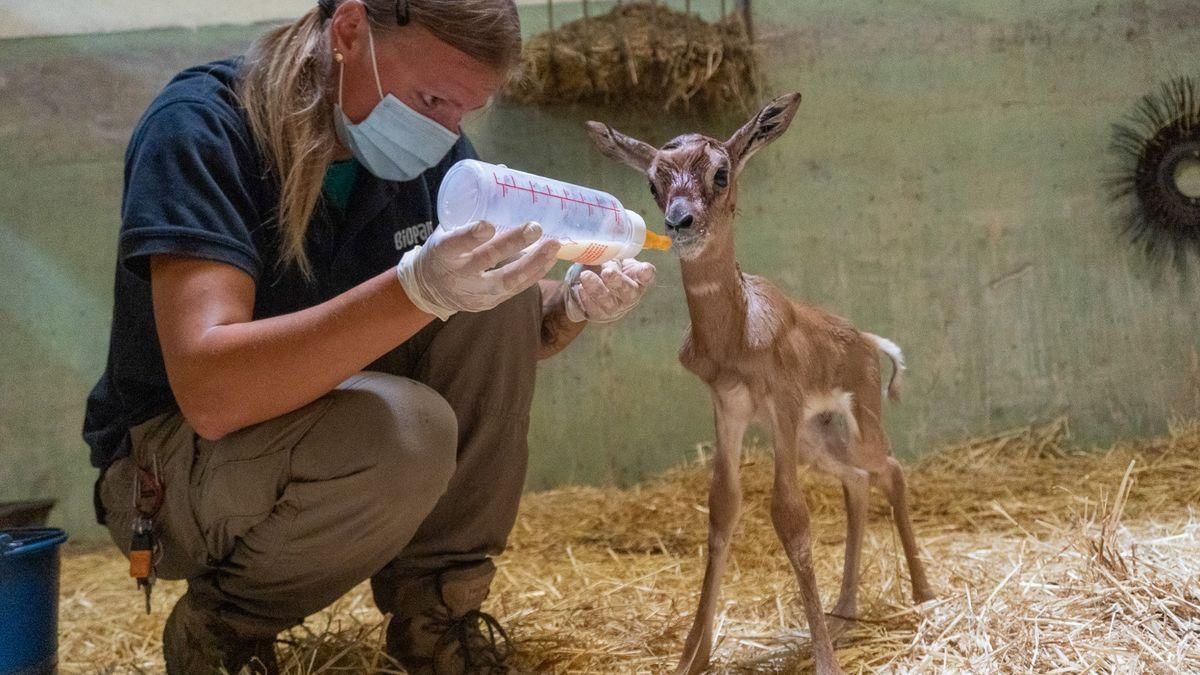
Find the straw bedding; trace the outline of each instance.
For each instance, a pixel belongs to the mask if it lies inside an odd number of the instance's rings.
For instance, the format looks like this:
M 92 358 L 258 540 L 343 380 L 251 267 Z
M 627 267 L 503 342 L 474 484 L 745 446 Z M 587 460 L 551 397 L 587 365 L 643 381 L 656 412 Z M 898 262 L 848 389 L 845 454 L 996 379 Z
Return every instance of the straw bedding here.
M 735 13 L 713 24 L 661 4 L 629 3 L 617 6 L 604 15 L 577 20 L 532 38 L 523 49 L 522 76 L 506 87 L 505 94 L 509 99 L 526 104 L 548 104 L 578 102 L 655 107 L 666 110 L 687 107 L 697 110 L 716 110 L 729 104 L 748 105 L 762 86 L 758 60 L 739 14 Z
M 1166 437 L 1085 452 L 1070 443 L 1066 419 L 1022 429 L 937 450 L 908 468 L 914 522 L 938 599 L 914 608 L 899 547 L 881 496 L 877 494 L 864 550 L 859 622 L 838 642 L 837 658 L 848 672 L 1200 672 L 1200 522 L 1194 509 L 1200 494 L 1200 422 L 1176 422 Z M 670 672 L 694 610 L 703 570 L 708 470 L 700 460 L 631 490 L 572 488 L 528 496 L 486 607 L 509 628 L 520 652 L 519 669 L 534 672 Z M 743 463 L 746 505 L 723 588 L 713 663 L 717 672 L 805 672 L 811 667 L 806 628 L 795 591 L 795 580 L 773 534 L 768 513 L 770 455 L 749 451 Z M 108 549 L 70 549 L 64 560 L 60 624 L 62 671 L 69 673 L 160 672 L 160 628 L 182 584 L 161 583 L 152 617 L 139 613 L 140 599 L 124 576 L 124 561 Z M 364 584 L 287 636 L 280 648 L 290 673 L 396 671 L 380 653 L 381 619 Z M 826 606 L 831 604 L 839 583 L 844 526 L 840 488 L 805 477 L 814 516 L 815 563 Z

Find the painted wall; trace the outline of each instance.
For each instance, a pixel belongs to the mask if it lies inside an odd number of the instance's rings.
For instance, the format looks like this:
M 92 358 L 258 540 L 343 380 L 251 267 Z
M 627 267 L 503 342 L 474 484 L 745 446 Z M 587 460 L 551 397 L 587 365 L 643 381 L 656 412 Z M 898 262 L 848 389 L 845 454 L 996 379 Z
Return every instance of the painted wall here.
M 253 2 L 239 2 L 232 0 L 197 2 L 190 0 L 61 0 L 54 2 L 37 2 L 29 0 L 0 0 L 0 38 L 28 37 L 103 33 L 173 27 L 194 28 L 213 25 L 233 25 L 280 19 L 298 15 L 316 3 L 305 0 L 257 0 Z
M 1115 232 L 1103 188 L 1110 126 L 1162 77 L 1194 70 L 1200 56 L 1200 17 L 1192 2 L 994 2 L 979 0 L 878 3 L 873 0 L 762 0 L 756 4 L 772 91 L 802 90 L 806 98 L 791 132 L 753 160 L 743 180 L 738 245 L 744 270 L 768 275 L 793 294 L 822 304 L 903 345 L 911 367 L 905 405 L 887 410 L 898 454 L 915 455 L 940 441 L 1067 412 L 1078 435 L 1097 441 L 1161 430 L 1171 415 L 1200 413 L 1200 306 L 1195 295 L 1147 283 Z M 48 494 L 63 500 L 54 518 L 82 537 L 98 535 L 90 524 L 90 470 L 79 434 L 84 396 L 104 365 L 124 143 L 137 116 L 170 74 L 186 65 L 243 50 L 258 28 L 226 28 L 0 42 L 0 381 L 0 500 Z M 538 489 L 570 482 L 630 483 L 694 454 L 713 437 L 706 392 L 676 364 L 674 353 L 687 321 L 676 263 L 656 253 L 662 280 L 639 311 L 617 328 L 590 331 L 565 354 L 541 366 L 529 486 Z M 657 144 L 684 130 L 726 135 L 740 123 L 740 110 L 718 119 L 584 108 L 536 109 L 500 106 L 473 124 L 472 135 L 484 156 L 526 169 L 608 189 L 636 209 L 654 215 L 643 179 L 592 152 L 580 129 L 584 119 L 602 119 Z M 546 25 L 539 7 L 522 10 L 530 33 Z
M 251 23 L 281 20 L 297 16 L 315 5 L 316 0 L 207 0 L 203 3 L 192 0 L 59 0 L 52 2 L 29 0 L 0 0 L 0 39 L 10 38 L 90 34 L 166 28 L 242 25 Z M 516 0 L 518 5 L 530 4 L 542 0 Z

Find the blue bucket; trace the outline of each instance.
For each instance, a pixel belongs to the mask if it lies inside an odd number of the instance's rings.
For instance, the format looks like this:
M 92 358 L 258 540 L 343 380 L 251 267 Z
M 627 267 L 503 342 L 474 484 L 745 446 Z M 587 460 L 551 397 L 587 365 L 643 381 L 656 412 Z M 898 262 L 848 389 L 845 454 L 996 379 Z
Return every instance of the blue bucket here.
M 68 538 L 64 530 L 51 528 L 13 528 L 0 530 L 0 675 L 41 675 L 55 672 L 57 665 L 57 633 L 59 574 L 59 547 Z

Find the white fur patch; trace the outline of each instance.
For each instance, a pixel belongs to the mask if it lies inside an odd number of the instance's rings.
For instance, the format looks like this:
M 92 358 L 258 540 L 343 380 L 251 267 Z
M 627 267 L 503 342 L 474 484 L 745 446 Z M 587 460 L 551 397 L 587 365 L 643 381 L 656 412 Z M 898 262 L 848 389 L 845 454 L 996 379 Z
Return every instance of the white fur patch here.
M 883 395 L 894 401 L 899 401 L 903 373 L 907 369 L 902 351 L 897 344 L 886 338 L 869 333 L 862 334 L 875 345 L 877 349 L 887 355 L 893 364 L 893 371 L 890 379 L 883 389 Z
M 810 394 L 805 398 L 804 419 L 806 424 L 819 415 L 828 412 L 836 413 L 844 417 L 851 436 L 856 441 L 861 439 L 861 432 L 853 411 L 853 394 L 836 387 L 831 391 L 818 394 Z
M 692 284 L 685 288 L 690 293 L 697 296 L 706 296 L 714 294 L 720 291 L 722 287 L 719 282 L 704 282 Z
M 745 288 L 747 305 L 747 315 L 746 336 L 747 344 L 754 349 L 760 349 L 767 348 L 774 344 L 776 338 L 783 329 L 783 322 L 778 313 L 776 308 L 751 285 L 747 284 Z
M 865 336 L 875 344 L 878 349 L 888 355 L 894 362 L 897 368 L 901 370 L 906 369 L 904 356 L 900 347 L 892 341 L 886 338 L 870 333 L 864 333 Z

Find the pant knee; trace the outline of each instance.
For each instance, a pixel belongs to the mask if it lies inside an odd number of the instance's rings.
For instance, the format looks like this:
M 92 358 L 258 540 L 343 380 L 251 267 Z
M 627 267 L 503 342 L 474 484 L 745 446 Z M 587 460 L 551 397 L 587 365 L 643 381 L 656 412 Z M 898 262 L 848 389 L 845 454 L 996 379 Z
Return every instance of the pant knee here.
M 321 483 L 356 476 L 353 484 L 380 497 L 393 500 L 397 497 L 408 500 L 434 499 L 444 491 L 455 468 L 459 426 L 450 405 L 429 387 L 406 378 L 379 373 L 363 373 L 348 380 L 328 396 L 328 407 L 292 452 L 289 481 Z
M 366 453 L 371 470 L 386 483 L 419 477 L 419 487 L 427 486 L 440 495 L 454 471 L 458 438 L 458 425 L 456 417 L 448 402 L 432 389 L 413 380 L 380 373 L 365 373 L 338 390 L 336 407 L 357 427 L 364 430 L 371 440 L 357 451 Z
M 410 423 L 400 430 L 395 446 L 398 452 L 392 458 L 396 464 L 393 468 L 403 468 L 417 463 L 431 484 L 437 486 L 436 492 L 440 495 L 445 489 L 455 471 L 458 445 L 458 424 L 456 416 L 449 403 L 430 387 L 408 380 L 409 389 L 406 408 L 410 415 Z

